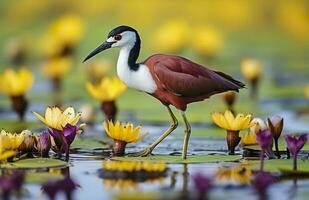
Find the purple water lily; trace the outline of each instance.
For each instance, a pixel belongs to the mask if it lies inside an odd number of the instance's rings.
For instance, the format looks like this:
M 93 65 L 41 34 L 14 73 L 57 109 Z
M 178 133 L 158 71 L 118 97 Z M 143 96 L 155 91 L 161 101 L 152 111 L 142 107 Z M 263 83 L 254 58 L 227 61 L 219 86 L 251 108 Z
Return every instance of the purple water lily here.
M 1 176 L 0 179 L 0 189 L 2 192 L 2 198 L 5 199 L 9 199 L 10 196 L 12 192 L 20 192 L 21 189 L 24 182 L 24 173 L 16 171 L 12 173 L 14 174 L 6 174 Z
M 262 200 L 266 200 L 267 198 L 267 190 L 269 187 L 271 185 L 276 182 L 276 178 L 270 173 L 269 172 L 259 171 L 254 177 L 252 181 L 252 185 L 256 193 L 259 197 Z
M 263 171 L 264 167 L 264 155 L 266 150 L 270 148 L 271 148 L 272 144 L 272 134 L 269 130 L 265 130 L 256 134 L 257 142 L 260 146 L 261 150 L 260 155 L 260 159 L 261 163 L 260 166 L 260 170 Z
M 72 198 L 73 192 L 77 189 L 78 185 L 69 177 L 65 177 L 64 179 L 50 182 L 43 184 L 42 187 L 43 192 L 46 193 L 50 200 L 54 200 L 56 196 L 59 192 L 64 192 L 65 195 L 67 200 L 71 200 Z
M 209 191 L 213 186 L 213 180 L 210 178 L 201 173 L 196 173 L 198 174 L 193 175 L 193 180 L 195 187 L 199 194 L 199 199 L 205 199 L 205 196 L 207 199 L 207 195 Z
M 41 157 L 48 157 L 48 154 L 51 147 L 50 133 L 48 131 L 44 131 L 39 137 L 37 143 L 37 149 L 39 152 Z
M 60 131 L 56 129 L 50 128 L 48 129 L 50 134 L 54 139 L 56 146 L 56 150 L 55 150 L 58 154 L 59 158 L 63 152 L 64 153 L 66 154 L 66 160 L 70 159 L 69 158 L 69 148 L 71 144 L 74 140 L 77 132 L 79 129 L 79 125 L 76 125 L 66 124 L 62 131 Z
M 285 138 L 286 143 L 289 150 L 293 157 L 293 170 L 297 170 L 297 155 L 299 152 L 303 147 L 306 143 L 308 139 L 308 134 L 304 134 L 298 137 L 290 135 L 286 135 Z

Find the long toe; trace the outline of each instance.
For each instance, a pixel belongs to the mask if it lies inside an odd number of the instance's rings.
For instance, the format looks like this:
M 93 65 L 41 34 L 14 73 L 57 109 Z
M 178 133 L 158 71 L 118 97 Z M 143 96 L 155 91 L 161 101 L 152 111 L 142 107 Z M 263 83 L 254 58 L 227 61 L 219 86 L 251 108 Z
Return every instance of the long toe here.
M 152 154 L 150 153 L 152 152 L 151 149 L 147 148 L 144 149 L 144 150 L 137 152 L 129 154 L 127 155 L 130 157 L 145 157 Z

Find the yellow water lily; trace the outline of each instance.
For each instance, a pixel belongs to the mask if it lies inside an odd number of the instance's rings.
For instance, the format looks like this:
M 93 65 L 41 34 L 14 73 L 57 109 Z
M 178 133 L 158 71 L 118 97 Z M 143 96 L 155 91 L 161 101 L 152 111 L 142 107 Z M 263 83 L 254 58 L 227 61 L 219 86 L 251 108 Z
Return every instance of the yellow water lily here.
M 52 58 L 42 64 L 41 69 L 43 74 L 49 78 L 52 79 L 60 78 L 67 74 L 70 71 L 72 64 L 73 63 L 71 58 L 67 57 L 59 57 L 55 58 Z
M 58 19 L 51 25 L 50 30 L 50 34 L 52 34 L 56 39 L 58 41 L 65 44 L 71 45 L 76 43 L 79 42 L 83 35 L 84 31 L 84 23 L 81 17 L 77 15 L 68 14 L 63 16 Z
M 206 56 L 213 56 L 219 52 L 222 49 L 223 45 L 223 39 L 222 35 L 219 31 L 212 27 L 199 27 L 195 29 L 194 36 L 192 40 L 192 44 L 195 51 L 201 55 Z
M 11 157 L 15 155 L 17 150 L 22 143 L 24 139 L 24 137 L 22 134 L 18 134 L 14 133 L 14 134 L 1 130 L 0 135 L 0 160 L 4 160 Z
M 137 142 L 141 140 L 148 135 L 146 134 L 140 134 L 141 129 L 142 127 L 141 126 L 137 126 L 134 128 L 132 123 L 129 123 L 129 122 L 124 125 L 122 125 L 118 120 L 115 124 L 110 120 L 103 122 L 103 126 L 107 134 L 110 138 L 114 139 L 114 142 L 112 147 L 112 151 L 114 156 L 123 156 L 125 153 L 125 148 L 127 144 L 128 143 Z
M 258 80 L 260 78 L 262 71 L 262 63 L 261 65 L 260 61 L 253 59 L 246 59 L 241 62 L 241 71 L 243 75 L 247 80 L 254 81 Z
M 244 145 L 252 145 L 257 144 L 256 139 L 256 134 L 252 132 L 249 132 L 245 134 L 240 136 L 241 138 L 241 143 Z
M 266 123 L 261 119 L 259 118 L 254 118 L 253 120 L 252 118 L 251 124 L 253 124 L 250 128 L 249 132 L 244 134 L 240 136 L 241 138 L 241 143 L 244 145 L 252 145 L 257 144 L 256 138 L 256 134 L 259 132 L 264 130 L 267 129 Z
M 135 127 L 134 128 L 132 123 L 127 122 L 124 126 L 118 121 L 114 124 L 112 121 L 108 121 L 107 123 L 106 120 L 103 124 L 103 126 L 108 136 L 113 139 L 126 142 L 127 143 L 137 142 L 141 140 L 148 135 L 146 134 L 140 134 L 140 132 L 142 128 L 142 126 L 137 126 Z
M 113 64 L 112 63 L 110 60 L 104 60 L 106 59 L 102 60 L 101 60 L 93 62 L 88 66 L 87 65 L 86 71 L 91 80 L 96 83 L 100 82 L 103 78 L 107 76 L 111 69 Z
M 247 164 L 238 164 L 240 165 L 232 166 L 221 167 L 217 170 L 216 174 L 216 178 L 219 182 L 226 183 L 230 183 L 234 184 L 234 183 L 242 185 L 249 185 L 251 181 L 253 173 L 252 171 Z
M 64 127 L 68 124 L 72 125 L 76 125 L 78 122 L 81 116 L 81 113 L 76 113 L 73 107 L 70 107 L 66 108 L 63 112 L 60 108 L 56 107 L 48 107 L 45 112 L 45 116 L 44 117 L 37 113 L 38 112 L 33 112 L 33 113 L 38 119 L 49 127 L 55 129 L 62 131 Z
M 137 189 L 138 187 L 138 182 L 135 181 L 130 179 L 103 179 L 103 183 L 105 187 L 106 186 L 112 188 L 118 188 L 123 190 L 132 189 Z
M 212 118 L 215 124 L 222 128 L 226 130 L 233 131 L 238 131 L 242 130 L 247 129 L 253 125 L 251 122 L 252 115 L 251 114 L 245 115 L 241 113 L 239 114 L 235 117 L 231 111 L 230 110 L 226 110 L 224 114 L 216 112 L 212 114 Z
M 154 36 L 154 40 L 153 38 L 155 48 L 156 48 L 161 51 L 171 53 L 176 53 L 182 50 L 187 45 L 189 37 L 189 27 L 186 21 L 180 20 L 170 20 L 165 23 L 155 31 Z
M 8 96 L 14 97 L 17 96 L 21 96 L 25 94 L 32 86 L 33 85 L 34 77 L 32 73 L 26 68 L 21 68 L 20 70 L 16 71 L 10 68 L 8 68 L 1 74 L 0 75 L 0 91 L 1 91 Z
M 102 78 L 101 82 L 97 84 L 93 84 L 89 82 L 86 83 L 86 88 L 89 93 L 96 99 L 102 102 L 114 101 L 117 98 L 126 90 L 126 86 L 117 78 L 116 77 L 112 79 L 108 78 Z
M 105 161 L 102 163 L 102 167 L 104 170 L 113 171 L 117 171 L 136 172 L 140 171 L 155 172 L 162 172 L 166 170 L 167 168 L 167 167 L 166 163 L 160 162 L 156 163 L 144 162 L 139 162 L 121 161 Z

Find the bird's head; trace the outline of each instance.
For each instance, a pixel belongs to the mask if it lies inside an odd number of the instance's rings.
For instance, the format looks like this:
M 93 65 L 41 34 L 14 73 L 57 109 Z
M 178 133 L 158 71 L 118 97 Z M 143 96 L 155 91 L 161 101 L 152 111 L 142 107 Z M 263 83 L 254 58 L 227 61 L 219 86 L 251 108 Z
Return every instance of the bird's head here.
M 90 53 L 88 55 L 84 60 L 83 62 L 84 62 L 97 54 L 107 49 L 117 47 L 122 48 L 120 47 L 130 46 L 134 46 L 137 40 L 141 40 L 140 39 L 136 30 L 131 27 L 123 25 L 115 28 L 111 31 L 109 33 L 106 40 L 98 47 Z

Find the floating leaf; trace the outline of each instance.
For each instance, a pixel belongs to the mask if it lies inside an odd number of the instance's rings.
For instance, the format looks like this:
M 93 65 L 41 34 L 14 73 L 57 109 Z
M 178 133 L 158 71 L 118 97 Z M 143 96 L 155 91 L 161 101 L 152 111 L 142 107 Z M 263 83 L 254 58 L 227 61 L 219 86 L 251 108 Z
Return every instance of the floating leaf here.
M 64 161 L 58 159 L 44 158 L 31 158 L 33 159 L 28 159 L 20 160 L 13 162 L 9 162 L 2 164 L 1 163 L 1 168 L 14 169 L 32 169 L 43 168 L 47 168 L 64 167 L 68 165 L 68 163 Z
M 29 129 L 30 130 L 35 129 L 39 129 L 43 127 L 44 126 L 39 123 L 35 122 L 15 121 L 17 120 L 5 120 L 1 119 L 0 124 L 0 129 L 10 130 L 14 132 L 20 132 L 25 129 Z
M 309 169 L 305 171 L 301 170 L 297 170 L 287 169 L 279 168 L 280 172 L 285 176 L 301 177 L 309 177 Z
M 290 159 L 273 159 L 269 160 L 265 160 L 264 163 L 264 169 L 265 171 L 276 172 L 280 172 L 280 169 L 292 169 L 292 162 L 294 162 Z M 309 160 L 304 160 L 298 159 L 297 163 L 298 167 L 298 170 L 302 171 L 306 171 L 309 172 Z M 259 170 L 260 166 L 260 162 L 259 160 L 256 160 L 252 161 L 246 161 L 249 163 L 253 170 Z
M 59 174 L 56 174 L 48 172 L 28 172 L 26 175 L 26 182 L 28 183 L 35 184 L 39 184 L 44 183 L 48 180 L 49 181 L 59 180 L 63 178 L 63 175 Z
M 178 164 L 185 163 L 202 163 L 219 162 L 236 161 L 241 159 L 243 157 L 240 155 L 200 155 L 188 156 L 186 160 L 182 160 L 181 156 L 160 155 L 159 155 L 152 155 L 154 156 L 140 157 L 114 157 L 110 158 L 113 160 L 124 161 L 140 161 L 157 162 L 176 163 L 180 163 Z
M 108 142 L 97 140 L 99 139 L 91 138 L 76 138 L 72 144 L 71 147 L 73 149 L 92 149 L 90 150 L 97 149 L 106 149 L 110 147 L 110 144 L 106 143 Z

